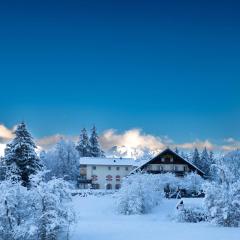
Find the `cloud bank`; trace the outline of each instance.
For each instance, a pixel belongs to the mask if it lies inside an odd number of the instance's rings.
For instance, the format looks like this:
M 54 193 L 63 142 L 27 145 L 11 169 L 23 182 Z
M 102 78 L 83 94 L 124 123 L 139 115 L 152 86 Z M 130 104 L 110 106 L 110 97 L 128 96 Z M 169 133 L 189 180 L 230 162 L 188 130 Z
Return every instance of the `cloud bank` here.
M 224 151 L 230 151 L 235 149 L 240 148 L 240 140 L 237 140 L 231 137 L 223 140 L 222 144 L 217 145 L 213 143 L 208 139 L 204 140 L 195 139 L 197 140 L 190 142 L 177 143 L 171 139 L 167 136 L 163 136 L 161 137 L 150 134 L 145 134 L 142 130 L 138 128 L 133 128 L 135 129 L 130 129 L 123 132 L 119 132 L 113 129 L 109 129 L 103 132 L 100 136 L 100 141 L 101 145 L 106 152 L 113 147 L 126 147 L 130 149 L 136 149 L 144 151 L 146 150 L 153 151 L 160 151 L 167 147 L 176 148 L 176 147 L 183 150 L 189 151 L 195 148 L 201 149 L 205 147 L 209 150 Z M 76 142 L 78 140 L 78 136 L 68 136 L 61 134 L 56 134 L 54 135 L 48 136 L 41 138 L 35 140 L 40 149 L 48 149 L 57 143 L 61 138 L 71 140 Z M 14 127 L 11 129 L 7 128 L 4 124 L 0 124 L 0 156 L 2 156 L 4 151 L 5 145 L 8 142 L 14 137 L 13 131 Z
M 147 148 L 151 150 L 162 149 L 166 147 L 166 140 L 160 138 L 152 135 L 143 133 L 141 129 L 131 129 L 126 131 L 122 133 L 117 133 L 117 131 L 112 129 L 110 129 L 106 131 L 100 136 L 100 141 L 102 146 L 104 149 L 108 149 L 112 147 L 113 146 L 127 146 L 131 148 Z

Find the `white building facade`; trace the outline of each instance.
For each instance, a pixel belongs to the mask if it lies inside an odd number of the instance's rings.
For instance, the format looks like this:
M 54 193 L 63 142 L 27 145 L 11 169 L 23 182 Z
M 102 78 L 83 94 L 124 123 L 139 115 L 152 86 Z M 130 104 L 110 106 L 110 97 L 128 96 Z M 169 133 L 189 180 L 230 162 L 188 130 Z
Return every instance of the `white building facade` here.
M 121 188 L 122 180 L 125 177 L 135 168 L 135 160 L 128 158 L 101 158 L 85 157 L 80 159 L 80 170 L 79 181 L 78 181 L 80 189 L 98 189 L 117 190 Z

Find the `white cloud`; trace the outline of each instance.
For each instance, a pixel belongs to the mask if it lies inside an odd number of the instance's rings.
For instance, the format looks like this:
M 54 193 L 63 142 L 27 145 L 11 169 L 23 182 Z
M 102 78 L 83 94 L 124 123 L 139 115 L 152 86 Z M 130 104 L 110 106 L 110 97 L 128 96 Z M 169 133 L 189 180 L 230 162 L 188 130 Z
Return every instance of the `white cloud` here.
M 36 140 L 37 145 L 44 149 L 47 149 L 51 147 L 56 144 L 59 140 L 64 139 L 73 140 L 71 141 L 76 141 L 77 139 L 77 137 L 75 136 L 68 136 L 60 134 L 54 134 L 56 135 L 47 136 Z
M 4 142 L 7 141 L 11 140 L 14 136 L 13 131 L 13 130 L 7 128 L 5 125 L 1 124 L 0 125 L 0 140 Z
M 148 134 L 143 133 L 140 129 L 131 129 L 126 131 L 122 133 L 117 133 L 117 131 L 112 129 L 108 129 L 110 130 L 106 130 L 100 137 L 100 140 L 101 144 L 104 149 L 108 149 L 114 146 L 126 146 L 132 148 L 140 148 L 142 149 L 147 148 L 151 150 L 155 150 L 158 149 L 160 150 L 165 148 L 166 146 L 165 142 L 170 140 L 167 138 L 164 140 L 158 137 Z
M 176 144 L 176 146 L 183 149 L 187 149 L 187 150 L 195 148 L 199 148 L 201 149 L 206 147 L 209 150 L 213 150 L 215 146 L 215 145 L 208 140 L 203 141 L 197 140 L 196 141 L 179 144 Z
M 113 129 L 109 129 L 104 132 L 100 136 L 100 142 L 104 150 L 107 150 L 115 146 L 121 147 L 124 146 L 130 149 L 136 149 L 143 150 L 147 149 L 151 151 L 160 151 L 168 146 L 172 148 L 177 147 L 181 149 L 190 150 L 196 147 L 197 148 L 201 149 L 205 147 L 210 150 L 230 151 L 235 149 L 240 148 L 240 141 L 230 137 L 223 140 L 223 144 L 216 145 L 207 139 L 205 140 L 200 140 L 198 139 L 192 142 L 176 143 L 171 139 L 167 136 L 160 137 L 153 135 L 144 133 L 141 129 L 135 128 L 134 129 L 130 129 L 120 133 Z M 68 136 L 60 134 L 54 134 L 56 135 L 47 136 L 42 138 L 36 139 L 36 143 L 40 149 L 48 149 L 58 142 L 61 138 L 68 139 L 73 141 L 77 141 L 78 136 Z M 7 128 L 4 124 L 0 124 L 0 156 L 3 155 L 4 150 L 6 142 L 10 141 L 14 136 L 13 131 L 15 127 L 11 129 Z
M 238 149 L 240 149 L 240 141 L 235 139 L 231 137 L 228 138 L 223 140 L 227 143 L 226 144 L 221 146 L 221 149 L 225 151 L 230 151 Z

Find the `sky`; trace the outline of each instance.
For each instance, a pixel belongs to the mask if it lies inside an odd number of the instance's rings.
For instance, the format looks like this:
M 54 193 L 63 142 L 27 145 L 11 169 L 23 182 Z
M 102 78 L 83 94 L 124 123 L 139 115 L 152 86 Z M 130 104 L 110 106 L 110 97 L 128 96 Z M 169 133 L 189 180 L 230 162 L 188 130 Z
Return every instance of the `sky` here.
M 222 145 L 233 143 L 239 147 L 240 97 L 239 93 L 240 85 L 240 2 L 228 0 L 224 1 L 175 1 L 171 0 L 167 1 L 103 1 L 83 0 L 47 1 L 0 1 L 0 129 L 11 130 L 18 122 L 25 120 L 34 136 L 39 139 L 48 139 L 59 134 L 77 136 L 83 127 L 90 128 L 95 123 L 101 135 L 116 139 L 122 138 L 119 144 L 129 143 L 128 135 L 142 138 L 141 142 L 152 144 L 146 140 L 146 136 L 152 137 L 158 142 L 181 144 L 206 143 Z M 0 132 L 0 138 L 5 139 L 4 131 Z

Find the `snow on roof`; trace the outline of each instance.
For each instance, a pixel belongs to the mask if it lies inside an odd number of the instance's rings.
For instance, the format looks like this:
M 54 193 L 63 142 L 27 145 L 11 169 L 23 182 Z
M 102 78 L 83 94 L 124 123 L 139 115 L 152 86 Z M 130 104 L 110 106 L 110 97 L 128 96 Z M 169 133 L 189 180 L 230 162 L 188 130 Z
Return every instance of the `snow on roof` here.
M 80 158 L 80 165 L 108 165 L 125 166 L 136 166 L 135 160 L 131 158 L 107 158 L 89 157 L 84 157 Z

